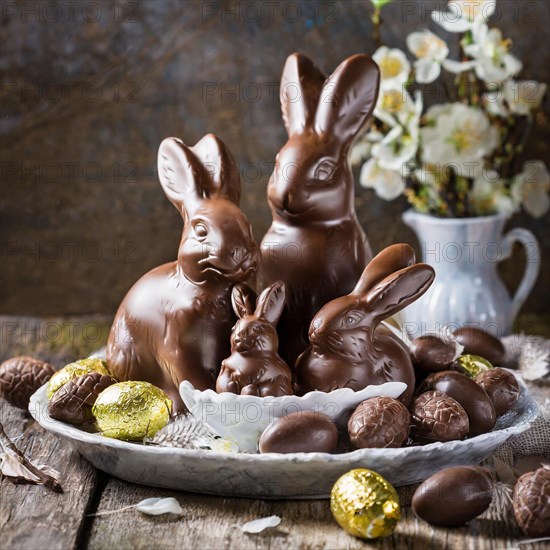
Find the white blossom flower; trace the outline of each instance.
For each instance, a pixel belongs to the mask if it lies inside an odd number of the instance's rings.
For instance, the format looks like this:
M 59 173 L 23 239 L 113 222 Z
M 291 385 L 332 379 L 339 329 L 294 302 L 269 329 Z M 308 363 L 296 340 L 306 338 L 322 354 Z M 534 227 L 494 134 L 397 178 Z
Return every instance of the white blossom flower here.
M 370 143 L 363 139 L 355 143 L 350 152 L 349 157 L 349 161 L 353 166 L 358 165 L 366 158 L 370 155 L 371 145 Z
M 496 0 L 451 0 L 448 4 L 446 12 L 434 11 L 430 14 L 433 20 L 447 31 L 457 33 L 463 33 L 473 28 L 474 24 L 487 21 L 495 11 L 496 7 Z
M 381 88 L 392 87 L 401 88 L 408 80 L 410 72 L 410 64 L 404 52 L 397 48 L 390 49 L 384 45 L 376 50 L 372 58 L 379 65 L 381 76 Z
M 489 29 L 485 23 L 480 23 L 473 26 L 473 43 L 464 47 L 464 52 L 475 60 L 475 70 L 477 77 L 488 83 L 500 83 L 515 75 L 521 71 L 522 65 L 521 61 L 509 52 L 511 41 L 503 39 L 501 30 L 496 28 Z
M 483 98 L 486 109 L 490 114 L 497 116 L 506 117 L 512 114 L 523 116 L 527 116 L 533 111 L 540 107 L 543 98 L 547 89 L 547 85 L 536 81 L 518 81 L 510 80 L 503 84 L 502 89 L 494 90 L 487 92 Z
M 484 172 L 474 180 L 472 188 L 469 194 L 469 201 L 475 214 L 480 215 L 484 215 L 498 213 L 509 216 L 517 210 L 517 206 L 507 190 L 505 182 L 499 178 L 495 171 Z
M 405 183 L 400 173 L 393 170 L 384 169 L 379 166 L 375 158 L 372 158 L 363 165 L 360 176 L 360 185 L 366 188 L 372 188 L 379 197 L 385 200 L 390 201 L 402 194 L 405 189 Z
M 522 172 L 515 177 L 511 188 L 512 196 L 517 204 L 522 204 L 525 210 L 532 216 L 536 218 L 540 218 L 547 213 L 550 207 L 550 174 L 544 162 L 540 161 L 529 161 L 523 164 Z
M 404 174 L 405 169 L 403 165 L 413 159 L 418 149 L 420 133 L 420 118 L 423 107 L 422 94 L 416 93 L 414 102 L 410 95 L 406 91 L 400 96 L 406 99 L 400 103 L 391 99 L 386 100 L 389 105 L 385 105 L 384 96 L 393 97 L 392 89 L 381 92 L 382 102 L 375 112 L 379 115 L 384 112 L 393 119 L 394 124 L 390 125 L 391 129 L 380 142 L 373 145 L 372 150 L 372 156 L 376 158 L 378 166 L 383 169 L 399 171 Z
M 483 167 L 483 157 L 491 154 L 498 144 L 498 132 L 496 128 L 492 127 L 488 117 L 481 109 L 464 105 L 460 103 L 437 105 L 430 108 L 426 114 L 428 125 L 421 129 L 422 155 L 424 163 L 446 167 L 452 167 L 460 176 L 475 178 Z
M 418 32 L 414 32 L 408 35 L 407 40 L 408 49 L 418 58 L 414 63 L 416 81 L 421 84 L 434 82 L 439 76 L 441 72 L 441 65 L 446 59 L 449 53 L 449 49 L 446 43 L 438 36 L 428 30 Z
M 527 115 L 532 111 L 540 107 L 543 98 L 546 92 L 547 88 L 546 84 L 534 81 L 516 81 L 510 80 L 504 87 L 504 97 L 512 113 L 522 115 Z
M 504 98 L 504 94 L 503 90 L 493 90 L 484 94 L 482 99 L 486 110 L 490 115 L 501 117 L 506 117 L 509 115 L 509 111 L 505 103 Z

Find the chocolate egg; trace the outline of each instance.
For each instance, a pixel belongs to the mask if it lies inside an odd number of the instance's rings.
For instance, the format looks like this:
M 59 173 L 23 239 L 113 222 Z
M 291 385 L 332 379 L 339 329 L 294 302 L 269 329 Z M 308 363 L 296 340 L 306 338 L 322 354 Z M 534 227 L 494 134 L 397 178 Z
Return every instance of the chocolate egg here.
M 381 448 L 400 447 L 407 441 L 410 423 L 410 415 L 407 409 L 401 402 L 389 397 L 381 396 L 366 400 L 357 407 L 351 416 L 348 423 L 348 431 L 351 444 L 356 448 Z
M 38 359 L 28 356 L 17 356 L 6 360 L 0 366 L 0 395 L 13 405 L 24 410 L 28 410 L 30 398 L 34 392 L 49 380 L 55 372 L 54 367 L 50 364 Z
M 78 377 L 91 372 L 98 372 L 105 375 L 111 375 L 105 361 L 100 358 L 90 358 L 82 359 L 67 365 L 55 373 L 50 379 L 48 383 L 47 392 L 48 399 L 51 399 L 55 392 L 65 384 L 71 380 Z
M 325 414 L 313 411 L 302 411 L 289 414 L 276 420 L 265 429 L 260 438 L 259 445 L 260 453 L 270 453 L 321 452 L 330 453 L 334 452 L 337 446 L 338 438 L 336 424 Z
M 514 488 L 513 497 L 513 508 L 517 523 L 526 535 L 532 537 L 543 537 L 550 536 L 550 466 L 543 466 L 535 471 L 524 474 L 517 481 Z
M 411 435 L 417 440 L 430 442 L 437 441 L 442 442 L 463 439 L 469 432 L 469 419 L 463 407 L 456 401 L 450 397 L 438 391 L 428 391 L 418 396 L 414 401 L 411 408 Z
M 487 470 L 479 467 L 460 466 L 447 468 L 436 473 L 422 483 L 413 494 L 412 507 L 415 514 L 420 518 L 434 526 L 447 527 L 457 527 L 463 525 L 483 513 L 490 505 L 493 495 L 493 483 Z
M 455 340 L 435 334 L 425 334 L 414 339 L 410 345 L 410 351 L 414 366 L 424 372 L 437 372 L 448 369 L 460 353 L 461 347 Z
M 421 384 L 420 392 L 432 390 L 437 390 L 455 399 L 464 409 L 468 415 L 469 423 L 469 436 L 473 436 L 488 432 L 493 428 L 496 420 L 496 414 L 492 401 L 482 387 L 476 383 L 473 379 L 459 373 L 452 371 L 444 371 L 432 374 Z
M 507 412 L 514 406 L 518 399 L 520 391 L 516 377 L 512 373 L 501 368 L 494 368 L 478 375 L 475 380 L 484 390 L 492 400 L 496 415 L 499 416 Z
M 92 408 L 101 392 L 111 385 L 116 384 L 116 380 L 110 376 L 96 372 L 91 372 L 76 378 L 74 378 L 57 390 L 48 404 L 48 412 L 51 417 L 61 421 L 76 425 L 81 425 L 95 421 L 95 419 L 92 413 Z
M 505 357 L 505 350 L 503 345 L 499 339 L 489 333 L 478 328 L 465 326 L 453 332 L 453 334 L 461 345 L 464 346 L 464 354 L 478 355 L 486 359 L 494 365 L 499 365 Z
M 111 385 L 102 391 L 97 398 L 92 408 L 92 414 L 96 418 L 97 426 L 104 436 L 124 440 L 142 440 L 146 437 L 151 438 L 168 423 L 172 410 L 172 402 L 164 391 L 150 383 L 141 381 L 128 381 Z
M 391 535 L 396 527 L 401 515 L 401 509 L 398 495 L 395 489 L 386 479 L 376 472 L 368 469 L 359 468 L 351 470 L 340 477 L 334 485 L 331 491 L 330 507 L 334 518 L 343 529 L 354 536 L 365 539 L 375 539 Z

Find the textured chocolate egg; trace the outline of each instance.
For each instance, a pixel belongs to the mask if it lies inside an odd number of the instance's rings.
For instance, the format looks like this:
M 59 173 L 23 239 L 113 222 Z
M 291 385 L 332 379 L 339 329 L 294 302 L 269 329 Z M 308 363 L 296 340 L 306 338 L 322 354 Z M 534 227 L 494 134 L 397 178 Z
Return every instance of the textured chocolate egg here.
M 550 466 L 546 465 L 533 472 L 529 472 L 521 476 L 517 481 L 514 488 L 513 497 L 513 508 L 517 523 L 526 535 L 532 537 L 543 537 L 550 536 Z
M 50 379 L 55 372 L 54 367 L 50 364 L 35 358 L 28 356 L 17 356 L 6 360 L 0 366 L 0 395 L 13 405 L 22 409 L 27 410 L 29 405 L 29 400 L 33 393 Z
M 259 445 L 260 453 L 270 453 L 321 452 L 330 453 L 334 452 L 337 446 L 338 438 L 336 424 L 325 414 L 313 411 L 302 411 L 289 414 L 276 420 L 265 429 L 260 438 Z
M 420 385 L 420 392 L 435 390 L 439 391 L 449 396 L 458 402 L 464 409 L 468 415 L 469 423 L 469 436 L 473 436 L 488 432 L 493 428 L 496 420 L 496 413 L 492 402 L 490 398 L 480 385 L 477 384 L 474 380 L 454 371 L 443 371 L 441 372 L 432 374 Z
M 437 441 L 442 442 L 463 439 L 469 432 L 469 420 L 466 412 L 460 404 L 450 397 L 438 391 L 428 391 L 418 396 L 414 401 L 411 408 L 411 435 L 414 439 L 426 442 L 432 442 Z
M 461 345 L 464 346 L 463 354 L 469 354 L 481 356 L 494 365 L 499 365 L 505 357 L 505 350 L 503 345 L 499 339 L 487 332 L 475 327 L 463 327 L 453 332 L 453 334 Z
M 501 368 L 494 368 L 478 375 L 475 380 L 484 390 L 489 396 L 492 401 L 497 416 L 504 414 L 514 406 L 518 399 L 520 391 L 516 377 L 512 373 Z
M 413 496 L 412 507 L 415 514 L 420 518 L 434 526 L 447 527 L 457 527 L 463 525 L 483 513 L 489 506 L 493 497 L 493 483 L 487 470 L 479 467 L 459 466 L 444 469 L 431 476 L 418 487 Z
M 97 372 L 91 372 L 71 380 L 56 391 L 48 404 L 48 412 L 51 417 L 61 421 L 76 425 L 81 425 L 96 421 L 92 413 L 92 408 L 101 392 L 111 385 L 118 383 L 113 377 Z
M 401 402 L 389 397 L 382 396 L 369 399 L 360 404 L 355 410 L 348 421 L 348 431 L 351 444 L 356 448 L 383 448 L 400 447 L 407 441 L 410 424 L 410 415 L 407 409 Z
M 460 353 L 461 348 L 456 341 L 450 338 L 445 338 L 435 334 L 425 334 L 414 339 L 410 345 L 410 351 L 414 366 L 424 372 L 437 372 L 448 369 Z

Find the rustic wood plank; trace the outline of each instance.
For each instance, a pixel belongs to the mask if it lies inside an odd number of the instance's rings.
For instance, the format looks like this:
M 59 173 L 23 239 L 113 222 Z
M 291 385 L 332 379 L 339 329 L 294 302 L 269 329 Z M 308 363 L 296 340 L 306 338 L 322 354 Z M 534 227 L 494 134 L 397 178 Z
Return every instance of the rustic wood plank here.
M 0 400 L 0 418 L 8 436 L 16 439 L 17 447 L 28 455 L 33 461 L 49 465 L 59 471 L 64 494 L 57 494 L 40 486 L 30 485 L 14 485 L 4 478 L 0 482 L 0 530 L 2 534 L 1 548 L 50 549 L 64 549 L 78 546 L 82 533 L 84 515 L 91 503 L 98 484 L 98 472 L 65 442 L 46 432 L 26 413 Z M 0 328 L 2 345 L 1 359 L 24 353 L 37 356 L 59 367 L 72 360 L 86 355 L 103 343 L 100 336 L 97 343 L 95 327 L 90 328 L 92 322 L 103 327 L 105 323 L 103 318 L 51 319 L 41 319 L 14 317 L 1 317 Z
M 307 550 L 342 548 L 353 550 L 362 548 L 423 550 L 444 548 L 462 550 L 513 548 L 517 545 L 520 534 L 517 528 L 503 522 L 480 518 L 461 528 L 453 529 L 434 528 L 415 518 L 410 507 L 412 488 L 399 489 L 403 507 L 403 515 L 393 536 L 378 541 L 368 542 L 354 538 L 339 528 L 332 517 L 328 501 L 316 500 L 292 501 L 271 501 L 204 496 L 139 486 L 110 478 L 98 505 L 97 512 L 113 510 L 136 503 L 146 498 L 172 496 L 179 501 L 184 511 L 183 518 L 146 516 L 134 510 L 94 518 L 86 545 L 89 549 L 131 548 L 135 549 L 160 548 L 229 548 L 252 549 L 295 548 Z M 275 514 L 283 518 L 279 527 L 257 535 L 243 534 L 238 527 L 250 520 Z M 529 548 L 544 548 L 543 543 Z

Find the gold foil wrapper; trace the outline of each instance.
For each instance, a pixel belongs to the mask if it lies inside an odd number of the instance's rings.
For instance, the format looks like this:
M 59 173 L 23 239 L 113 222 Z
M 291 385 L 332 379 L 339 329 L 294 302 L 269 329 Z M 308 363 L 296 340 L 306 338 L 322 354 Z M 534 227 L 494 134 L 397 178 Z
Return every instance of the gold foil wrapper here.
M 124 440 L 141 440 L 146 437 L 151 438 L 168 423 L 171 415 L 172 401 L 162 390 L 147 382 L 135 381 L 129 381 L 115 384 L 105 389 L 98 397 L 92 409 L 98 427 L 104 436 Z
M 483 372 L 487 371 L 495 367 L 487 360 L 480 356 L 474 355 L 463 355 L 457 359 L 457 363 L 463 374 L 470 377 L 470 378 L 474 378 Z
M 64 385 L 74 378 L 93 372 L 109 375 L 111 374 L 108 369 L 105 361 L 97 358 L 85 358 L 69 364 L 58 371 L 51 377 L 48 384 L 47 393 L 48 401 L 52 398 L 53 394 Z
M 374 539 L 391 535 L 400 517 L 400 508 L 399 499 L 394 487 L 376 472 L 366 469 L 354 469 L 341 476 L 334 485 L 331 492 L 331 511 L 338 524 L 349 533 L 357 537 L 365 539 Z

